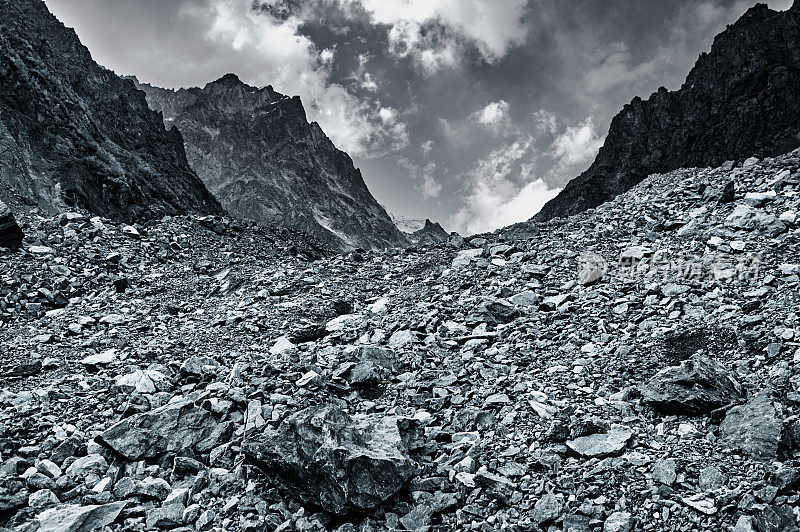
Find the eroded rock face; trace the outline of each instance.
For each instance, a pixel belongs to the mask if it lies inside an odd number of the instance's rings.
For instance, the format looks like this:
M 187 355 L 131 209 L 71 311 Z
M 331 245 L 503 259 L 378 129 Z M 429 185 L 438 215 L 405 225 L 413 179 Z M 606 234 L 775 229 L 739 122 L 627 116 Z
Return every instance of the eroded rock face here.
M 0 248 L 17 249 L 21 247 L 24 235 L 16 221 L 9 207 L 4 202 L 0 201 Z
M 180 133 L 173 129 L 166 131 L 158 114 L 148 108 L 144 97 L 132 84 L 95 63 L 73 30 L 67 28 L 52 15 L 42 0 L 2 0 L 0 4 L 0 179 L 23 196 L 46 210 L 62 209 L 66 202 L 115 219 L 128 219 L 191 211 L 219 213 L 222 209 L 188 165 Z
M 299 229 L 338 249 L 379 249 L 406 245 L 408 241 L 394 225 L 385 210 L 372 196 L 350 157 L 336 148 L 317 123 L 308 123 L 300 97 L 289 97 L 274 91 L 271 86 L 261 89 L 244 84 L 234 75 L 230 74 L 201 88 L 182 89 L 175 91 L 139 84 L 152 108 L 162 111 L 166 124 L 176 126 L 183 136 L 189 161 L 211 191 L 232 215 L 271 225 Z
M 800 145 L 800 92 L 796 90 L 800 81 L 800 9 L 797 5 L 785 12 L 772 11 L 764 4 L 757 4 L 715 39 L 710 53 L 702 54 L 680 90 L 669 92 L 662 87 L 647 100 L 636 97 L 614 118 L 604 145 L 590 168 L 571 182 L 535 216 L 540 220 L 571 215 L 596 206 L 631 188 L 650 174 L 666 172 L 679 168 L 718 166 L 726 161 L 782 154 Z
M 671 414 L 700 415 L 730 404 L 742 398 L 742 389 L 731 371 L 720 363 L 702 355 L 696 355 L 678 365 L 663 369 L 641 388 L 644 401 L 660 412 Z
M 317 504 L 328 511 L 339 514 L 355 509 L 373 508 L 398 492 L 416 471 L 416 464 L 408 457 L 408 452 L 421 435 L 411 419 L 389 416 L 361 416 L 351 417 L 335 406 L 315 406 L 301 411 L 284 420 L 277 430 L 266 429 L 246 440 L 242 446 L 246 457 L 266 473 L 277 475 L 293 486 L 303 500 Z

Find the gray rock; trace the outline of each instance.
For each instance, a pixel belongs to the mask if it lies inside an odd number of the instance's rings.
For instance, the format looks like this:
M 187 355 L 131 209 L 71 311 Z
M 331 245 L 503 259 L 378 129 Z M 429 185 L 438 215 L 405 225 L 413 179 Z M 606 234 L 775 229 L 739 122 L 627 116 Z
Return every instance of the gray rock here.
M 167 453 L 187 449 L 206 451 L 223 443 L 231 431 L 228 423 L 219 423 L 215 416 L 209 411 L 194 405 L 190 400 L 179 400 L 156 409 L 122 420 L 105 431 L 96 440 L 101 444 L 129 460 L 133 461 L 158 457 Z
M 563 504 L 556 496 L 551 493 L 548 493 L 538 500 L 535 505 L 533 510 L 532 517 L 533 521 L 540 525 L 556 521 L 561 515 L 563 511 Z
M 727 480 L 726 476 L 722 474 L 718 468 L 713 466 L 710 466 L 705 468 L 701 471 L 698 483 L 700 488 L 704 490 L 713 490 L 721 488 L 726 484 Z
M 778 416 L 775 408 L 772 403 L 770 391 L 766 391 L 759 394 L 746 404 L 732 408 L 727 414 L 720 427 L 720 445 L 729 449 L 742 452 L 757 460 L 771 460 L 776 458 L 784 430 L 783 422 Z
M 655 481 L 665 485 L 670 486 L 677 480 L 676 465 L 675 460 L 658 460 L 653 467 L 653 476 Z
M 504 324 L 508 323 L 521 316 L 521 312 L 513 305 L 506 301 L 498 299 L 488 299 L 481 302 L 470 315 L 467 319 L 467 322 L 472 324 L 485 323 L 492 325 Z
M 566 442 L 568 449 L 580 456 L 588 458 L 601 458 L 616 455 L 622 452 L 622 451 L 633 436 L 633 431 L 626 427 L 621 425 L 612 425 L 610 433 L 604 434 L 594 434 L 577 438 Z
M 0 513 L 10 512 L 22 507 L 28 502 L 29 493 L 24 483 L 21 479 L 14 477 L 0 477 Z
M 408 457 L 408 450 L 421 436 L 420 430 L 411 419 L 392 416 L 359 416 L 351 417 L 335 405 L 311 407 L 292 415 L 283 421 L 276 431 L 268 428 L 244 441 L 243 450 L 247 459 L 268 474 L 277 475 L 296 490 L 303 500 L 312 501 L 330 512 L 339 514 L 351 509 L 364 509 L 373 508 L 396 493 L 416 471 L 416 464 Z
M 16 221 L 9 207 L 4 202 L 0 201 L 0 248 L 17 249 L 21 248 L 24 235 Z
M 603 528 L 603 532 L 629 532 L 632 530 L 633 522 L 631 514 L 627 512 L 614 512 L 605 520 Z
M 694 415 L 703 414 L 732 403 L 742 398 L 742 389 L 731 371 L 721 364 L 703 355 L 696 355 L 678 365 L 663 369 L 642 387 L 643 400 L 657 410 L 669 414 Z
M 81 506 L 68 504 L 56 506 L 45 511 L 36 516 L 39 526 L 36 532 L 93 532 L 111 524 L 115 521 L 125 506 L 125 502 L 109 503 L 111 504 Z

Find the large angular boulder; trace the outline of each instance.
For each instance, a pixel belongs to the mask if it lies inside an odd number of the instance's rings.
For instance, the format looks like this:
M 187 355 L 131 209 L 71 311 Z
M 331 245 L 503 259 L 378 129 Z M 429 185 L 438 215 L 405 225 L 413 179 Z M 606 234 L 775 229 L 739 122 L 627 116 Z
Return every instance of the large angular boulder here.
M 16 221 L 9 207 L 4 202 L 0 201 L 0 248 L 17 249 L 21 248 L 24 235 Z
M 175 452 L 185 449 L 192 449 L 198 452 L 205 452 L 225 442 L 231 431 L 231 423 L 221 423 L 212 412 L 195 405 L 191 400 L 182 399 L 144 413 L 129 417 L 115 424 L 104 432 L 97 438 L 98 442 L 127 459 L 133 461 L 155 458 L 171 452 Z
M 784 424 L 772 402 L 771 392 L 767 390 L 760 393 L 747 403 L 733 408 L 729 411 L 720 426 L 720 438 L 719 442 L 722 446 L 732 450 L 739 451 L 757 460 L 774 460 L 777 456 L 784 432 Z
M 337 514 L 373 508 L 397 493 L 416 472 L 416 464 L 407 453 L 417 446 L 422 436 L 421 428 L 413 419 L 394 416 L 366 415 L 350 416 L 335 405 L 309 407 L 286 418 L 277 429 L 267 428 L 245 440 L 243 447 L 246 459 L 268 474 L 279 478 L 303 500 L 320 506 L 327 511 Z
M 665 368 L 655 375 L 641 390 L 644 402 L 663 413 L 681 415 L 701 415 L 743 399 L 742 387 L 736 380 L 732 372 L 722 364 L 703 355 L 695 355 L 676 366 Z
M 102 529 L 115 521 L 125 506 L 126 502 L 116 502 L 103 505 L 90 505 L 84 506 L 68 504 L 63 504 L 49 509 L 39 514 L 36 518 L 38 522 L 37 532 L 90 532 Z

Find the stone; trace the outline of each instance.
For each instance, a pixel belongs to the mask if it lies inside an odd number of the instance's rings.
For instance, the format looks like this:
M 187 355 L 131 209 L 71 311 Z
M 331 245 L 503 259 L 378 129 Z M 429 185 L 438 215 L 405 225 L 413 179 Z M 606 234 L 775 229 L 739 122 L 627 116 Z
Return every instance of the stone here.
M 159 528 L 160 529 L 168 529 L 180 526 L 185 522 L 183 518 L 185 509 L 182 504 L 166 504 L 162 507 L 158 508 L 153 508 L 147 511 L 146 516 L 146 524 L 149 529 Z
M 85 357 L 80 361 L 84 366 L 91 367 L 106 366 L 117 360 L 117 351 L 114 349 L 109 349 L 99 353 Z
M 659 460 L 654 464 L 652 473 L 655 481 L 666 486 L 670 486 L 677 480 L 676 463 L 674 460 Z
M 633 431 L 624 426 L 614 424 L 611 428 L 610 432 L 605 434 L 592 434 L 587 436 L 583 436 L 566 442 L 568 449 L 579 456 L 587 458 L 601 458 L 620 454 L 633 436 Z
M 49 489 L 43 489 L 35 492 L 31 493 L 28 499 L 28 505 L 32 508 L 37 509 L 41 509 L 59 504 L 61 504 L 57 496 Z
M 467 323 L 477 324 L 480 323 L 486 323 L 492 325 L 506 324 L 521 316 L 521 312 L 513 305 L 506 301 L 498 299 L 488 299 L 480 302 L 467 319 Z
M 551 493 L 548 493 L 538 500 L 534 506 L 532 517 L 533 521 L 539 525 L 539 526 L 556 521 L 561 515 L 563 511 L 563 505 L 560 499 Z
M 191 400 L 178 400 L 162 407 L 124 419 L 103 432 L 97 440 L 101 444 L 127 459 L 133 461 L 155 458 L 170 452 L 175 452 L 185 449 L 208 450 L 221 444 L 230 430 L 230 425 L 219 422 L 215 416 L 209 411 L 194 405 Z
M 643 401 L 661 413 L 685 415 L 701 415 L 730 404 L 742 398 L 742 388 L 735 378 L 733 373 L 720 363 L 702 355 L 695 355 L 678 366 L 666 368 L 658 372 L 642 389 Z
M 25 482 L 15 476 L 10 476 L 4 477 L 0 476 L 0 513 L 10 513 L 24 506 L 28 502 L 29 492 L 25 485 Z
M 758 460 L 773 460 L 777 457 L 784 430 L 783 421 L 779 418 L 775 408 L 772 403 L 771 392 L 767 390 L 760 393 L 747 403 L 730 409 L 720 426 L 720 445 L 731 450 L 742 452 L 751 457 Z
M 779 506 L 773 505 L 768 505 L 757 514 L 756 519 L 758 532 L 797 532 L 800 528 L 798 526 L 796 517 L 792 508 L 788 505 Z
M 371 509 L 398 492 L 416 471 L 416 465 L 408 456 L 409 445 L 421 435 L 420 429 L 412 419 L 393 416 L 374 416 L 362 415 L 351 417 L 333 404 L 306 408 L 286 418 L 276 430 L 268 428 L 247 438 L 243 444 L 244 457 L 268 474 L 276 475 L 293 488 L 303 500 L 315 502 L 329 512 L 340 514 L 350 509 Z
M 0 201 L 0 248 L 15 249 L 21 249 L 24 235 L 9 207 L 4 202 Z
M 102 505 L 92 505 L 82 506 L 70 504 L 61 505 L 48 509 L 36 516 L 38 523 L 37 532 L 84 532 L 96 531 L 113 523 L 126 505 L 125 501 Z
M 632 532 L 633 522 L 632 515 L 627 512 L 614 512 L 606 519 L 603 525 L 603 532 Z
M 733 529 L 733 532 L 757 532 L 755 527 L 755 523 L 754 519 L 750 516 L 745 515 L 741 515 L 738 519 Z
M 713 515 L 718 511 L 713 501 L 702 494 L 696 494 L 691 496 L 681 498 L 681 502 L 699 512 L 706 515 Z
M 699 487 L 703 490 L 715 490 L 724 486 L 727 482 L 727 478 L 720 471 L 717 467 L 709 466 L 702 470 L 698 481 Z
M 104 457 L 98 454 L 90 454 L 76 460 L 66 469 L 65 474 L 71 478 L 81 480 L 92 474 L 101 477 L 105 474 L 108 469 L 108 465 Z

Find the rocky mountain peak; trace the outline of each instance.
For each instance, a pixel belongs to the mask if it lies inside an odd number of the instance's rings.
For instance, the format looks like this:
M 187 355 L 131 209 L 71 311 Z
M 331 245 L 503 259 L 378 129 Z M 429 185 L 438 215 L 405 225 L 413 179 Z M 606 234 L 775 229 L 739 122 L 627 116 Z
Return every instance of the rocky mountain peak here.
M 160 116 L 148 108 L 145 97 L 131 82 L 96 64 L 73 30 L 67 28 L 52 15 L 41 0 L 0 0 L 0 180 L 27 199 L 47 211 L 56 211 L 71 205 L 119 219 L 131 219 L 192 211 L 219 213 L 222 209 L 189 166 L 180 133 L 165 128 Z
M 289 97 L 277 92 L 270 86 L 260 89 L 246 84 L 233 75 L 228 75 L 203 87 L 172 91 L 140 83 L 151 107 L 163 112 L 165 121 L 182 132 L 189 161 L 209 188 L 232 215 L 270 225 L 295 228 L 304 231 L 337 249 L 396 247 L 406 245 L 409 241 L 392 223 L 386 211 L 375 201 L 349 155 L 337 148 L 317 123 L 309 123 L 301 99 L 297 96 Z
M 752 156 L 764 157 L 784 153 L 800 145 L 800 40 L 800 10 L 796 1 L 791 9 L 781 12 L 771 10 L 764 4 L 757 4 L 715 38 L 710 52 L 702 54 L 678 91 L 660 89 L 646 100 L 636 97 L 613 119 L 604 145 L 590 168 L 568 184 L 558 196 L 549 202 L 535 218 L 541 220 L 570 215 L 596 206 L 627 190 L 650 174 L 686 167 L 717 166 L 728 160 L 740 161 Z

